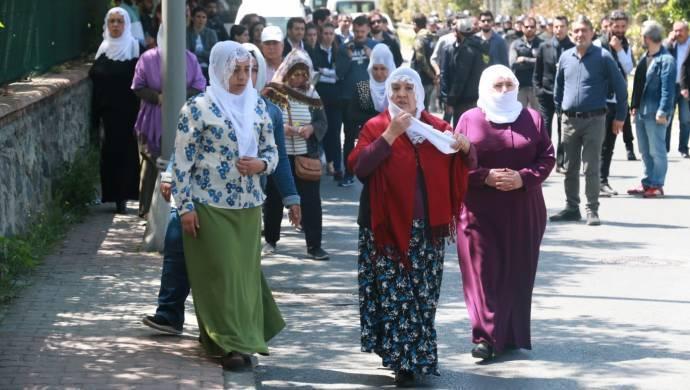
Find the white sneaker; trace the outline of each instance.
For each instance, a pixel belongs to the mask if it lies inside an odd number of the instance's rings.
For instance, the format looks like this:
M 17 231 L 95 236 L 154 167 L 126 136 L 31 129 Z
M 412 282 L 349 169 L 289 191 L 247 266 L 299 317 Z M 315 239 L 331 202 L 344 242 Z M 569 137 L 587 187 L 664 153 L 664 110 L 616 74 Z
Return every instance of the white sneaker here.
M 266 242 L 262 248 L 262 254 L 265 255 L 270 255 L 275 253 L 276 251 L 276 246 L 277 245 Z

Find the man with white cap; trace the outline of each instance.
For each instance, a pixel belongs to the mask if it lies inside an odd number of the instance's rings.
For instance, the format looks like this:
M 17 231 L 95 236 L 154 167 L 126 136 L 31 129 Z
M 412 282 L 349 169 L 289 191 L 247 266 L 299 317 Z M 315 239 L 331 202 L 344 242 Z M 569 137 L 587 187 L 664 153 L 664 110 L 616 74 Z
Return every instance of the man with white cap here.
M 278 26 L 268 26 L 263 29 L 261 36 L 262 45 L 261 50 L 266 62 L 266 80 L 272 80 L 273 76 L 283 60 L 283 34 Z

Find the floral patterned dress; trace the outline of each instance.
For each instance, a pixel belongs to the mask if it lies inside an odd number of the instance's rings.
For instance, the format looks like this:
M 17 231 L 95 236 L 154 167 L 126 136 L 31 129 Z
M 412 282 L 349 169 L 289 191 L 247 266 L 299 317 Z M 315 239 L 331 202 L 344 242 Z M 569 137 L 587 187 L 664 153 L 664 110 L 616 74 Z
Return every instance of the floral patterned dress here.
M 368 227 L 359 227 L 359 252 L 358 271 L 361 326 L 362 352 L 374 352 L 382 358 L 384 366 L 396 371 L 405 370 L 417 373 L 439 375 L 437 364 L 437 338 L 434 323 L 435 314 L 438 304 L 442 278 L 445 240 L 432 240 L 426 232 L 426 224 L 424 220 L 414 219 L 409 249 L 409 258 L 412 266 L 410 271 L 406 270 L 402 264 L 377 252 L 374 242 L 373 232 Z

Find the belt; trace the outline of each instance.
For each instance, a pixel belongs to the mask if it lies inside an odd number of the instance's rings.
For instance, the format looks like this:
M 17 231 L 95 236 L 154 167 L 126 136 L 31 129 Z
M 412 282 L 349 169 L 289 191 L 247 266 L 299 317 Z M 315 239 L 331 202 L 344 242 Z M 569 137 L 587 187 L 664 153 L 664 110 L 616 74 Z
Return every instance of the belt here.
M 563 114 L 564 114 L 568 117 L 583 118 L 589 118 L 598 116 L 603 115 L 607 113 L 607 108 L 597 110 L 584 112 L 568 111 L 564 111 Z

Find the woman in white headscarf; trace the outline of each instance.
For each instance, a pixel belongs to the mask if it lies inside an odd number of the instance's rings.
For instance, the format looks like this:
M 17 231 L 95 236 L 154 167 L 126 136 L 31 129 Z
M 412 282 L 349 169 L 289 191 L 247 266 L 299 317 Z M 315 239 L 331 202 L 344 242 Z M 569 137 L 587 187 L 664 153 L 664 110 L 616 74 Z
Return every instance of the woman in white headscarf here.
M 348 116 L 356 131 L 350 133 L 346 133 L 346 138 L 345 142 L 346 148 L 350 145 L 354 145 L 354 139 L 350 140 L 347 136 L 354 136 L 356 139 L 361 129 L 367 121 L 385 110 L 388 106 L 388 101 L 385 90 L 386 80 L 391 73 L 396 69 L 393 55 L 387 44 L 379 43 L 372 50 L 367 70 L 369 75 L 369 79 L 357 82 L 348 109 Z M 347 169 L 340 186 L 348 186 L 353 184 L 353 172 Z M 348 156 L 351 151 L 345 150 L 344 155 Z
M 320 192 L 320 177 L 307 177 L 298 175 L 297 164 L 301 161 L 311 162 L 320 171 L 319 152 L 319 143 L 327 132 L 326 118 L 320 97 L 310 82 L 313 78 L 313 67 L 309 55 L 303 50 L 295 49 L 288 54 L 277 70 L 272 80 L 263 91 L 264 96 L 281 108 L 286 140 L 286 150 L 301 203 L 302 218 L 301 225 L 305 235 L 307 255 L 314 260 L 329 260 L 329 255 L 322 247 L 322 210 Z M 284 204 L 282 203 L 274 182 L 269 180 L 267 188 L 268 197 L 264 209 L 264 236 L 266 242 L 263 249 L 263 254 L 270 254 L 275 252 L 280 235 Z
M 103 28 L 103 41 L 98 49 L 94 63 L 89 72 L 89 76 L 93 82 L 92 107 L 93 127 L 97 129 L 102 120 L 104 135 L 101 145 L 101 155 L 100 174 L 103 202 L 116 202 L 116 213 L 126 213 L 126 200 L 138 200 L 139 190 L 139 163 L 136 138 L 133 130 L 139 104 L 138 99 L 130 88 L 139 52 L 138 42 L 132 37 L 128 12 L 118 6 L 107 11 Z
M 442 280 L 445 239 L 453 235 L 466 185 L 467 172 L 473 165 L 473 147 L 463 135 L 451 136 L 449 124 L 424 111 L 424 90 L 418 73 L 409 68 L 398 68 L 386 80 L 387 108 L 366 123 L 361 131 L 355 148 L 348 159 L 349 167 L 365 185 L 359 209 L 359 263 L 358 272 L 362 351 L 376 353 L 382 358 L 384 366 L 393 368 L 397 385 L 411 385 L 415 374 L 438 375 L 437 348 L 434 321 Z
M 261 207 L 265 197 L 260 185 L 260 178 L 273 172 L 278 162 L 278 152 L 274 141 L 273 126 L 264 102 L 253 87 L 251 76 L 251 54 L 237 42 L 218 42 L 211 50 L 209 71 L 210 83 L 205 92 L 189 100 L 181 109 L 174 152 L 172 192 L 181 218 L 186 263 L 200 330 L 201 343 L 209 354 L 220 356 L 224 368 L 233 369 L 250 364 L 248 353 L 268 354 L 267 342 L 285 326 L 261 271 L 260 262 Z
M 478 166 L 469 172 L 469 184 L 461 218 L 457 227 L 458 237 L 457 244 L 465 298 L 472 326 L 472 340 L 476 345 L 471 356 L 482 359 L 489 359 L 505 350 L 519 348 L 531 349 L 530 332 L 530 317 L 531 301 L 540 247 L 546 224 L 546 211 L 541 185 L 550 173 L 555 163 L 553 147 L 540 114 L 533 109 L 523 109 L 517 98 L 520 83 L 510 69 L 501 64 L 486 68 L 480 77 L 478 107 L 465 112 L 460 119 L 455 132 L 466 136 L 477 148 Z

